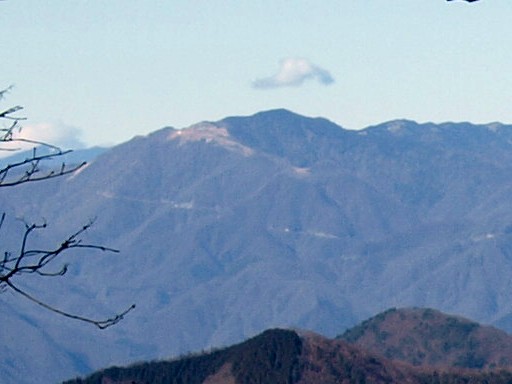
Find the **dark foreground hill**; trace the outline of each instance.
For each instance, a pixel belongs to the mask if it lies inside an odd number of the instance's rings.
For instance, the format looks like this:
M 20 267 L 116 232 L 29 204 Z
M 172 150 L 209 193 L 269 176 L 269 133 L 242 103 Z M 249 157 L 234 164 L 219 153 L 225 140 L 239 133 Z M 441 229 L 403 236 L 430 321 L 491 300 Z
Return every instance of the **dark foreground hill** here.
M 63 238 L 94 218 L 94 224 L 84 241 L 119 249 L 120 254 L 74 253 L 62 262 L 70 263 L 66 277 L 33 279 L 31 274 L 16 282 L 29 292 L 65 310 L 95 318 L 107 317 L 135 303 L 138 307 L 118 325 L 101 333 L 87 325 L 63 320 L 7 292 L 0 294 L 1 342 L 6 358 L 0 360 L 3 383 L 53 382 L 115 364 L 165 358 L 193 351 L 234 344 L 270 328 L 302 328 L 333 337 L 364 319 L 391 307 L 433 307 L 512 331 L 512 126 L 497 124 L 475 125 L 468 123 L 420 124 L 402 119 L 351 132 L 323 118 L 309 118 L 284 110 L 275 110 L 198 124 L 182 130 L 166 128 L 106 150 L 78 173 L 54 181 L 0 190 L 0 204 L 7 215 L 0 231 L 3 249 L 17 251 L 24 222 L 47 222 L 48 227 L 31 238 L 31 246 L 59 245 Z
M 404 361 L 417 366 L 424 366 L 457 367 L 483 369 L 506 368 L 512 368 L 512 337 L 503 331 L 487 326 L 482 326 L 475 322 L 459 317 L 446 315 L 436 310 L 415 308 L 413 309 L 393 309 L 380 314 L 346 331 L 340 338 L 373 353 L 379 354 L 390 359 Z
M 65 384 L 161 384 L 181 383 L 194 384 L 251 384 L 261 383 L 284 384 L 384 383 L 391 384 L 449 384 L 453 383 L 498 384 L 512 382 L 512 338 L 507 335 L 469 321 L 430 310 L 415 309 L 389 311 L 367 321 L 344 334 L 346 339 L 356 339 L 356 345 L 340 339 L 329 339 L 314 333 L 275 329 L 267 331 L 249 340 L 234 346 L 208 353 L 185 357 L 177 360 L 142 363 L 125 368 L 113 367 L 96 373 L 86 378 L 69 381 Z M 382 336 L 386 329 L 390 333 L 383 339 L 396 339 L 396 334 L 400 335 L 400 341 L 393 344 L 393 360 L 384 357 L 382 352 L 370 344 L 370 349 L 363 348 L 360 341 L 368 337 L 368 333 Z M 486 370 L 475 370 L 471 360 L 454 360 L 454 348 L 459 356 L 476 356 Z M 410 360 L 409 356 L 421 356 L 427 350 L 428 355 L 413 366 L 399 361 Z M 423 345 L 440 344 L 444 338 L 444 346 L 430 349 Z M 497 353 L 488 353 L 496 349 L 496 344 L 502 347 Z M 383 351 L 387 355 L 392 344 L 388 342 L 388 349 Z

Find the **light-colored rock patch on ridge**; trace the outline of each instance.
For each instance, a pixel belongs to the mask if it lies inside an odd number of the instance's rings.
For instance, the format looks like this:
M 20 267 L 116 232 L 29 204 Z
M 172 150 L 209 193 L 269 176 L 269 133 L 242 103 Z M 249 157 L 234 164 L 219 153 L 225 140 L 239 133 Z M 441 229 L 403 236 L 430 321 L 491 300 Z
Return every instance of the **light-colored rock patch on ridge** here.
M 202 140 L 208 143 L 212 142 L 231 150 L 237 151 L 247 156 L 251 156 L 254 151 L 250 148 L 243 145 L 233 140 L 226 128 L 217 126 L 207 122 L 203 122 L 184 129 L 173 131 L 169 137 L 169 140 L 174 140 L 179 139 L 182 144 L 187 142 L 200 141 Z

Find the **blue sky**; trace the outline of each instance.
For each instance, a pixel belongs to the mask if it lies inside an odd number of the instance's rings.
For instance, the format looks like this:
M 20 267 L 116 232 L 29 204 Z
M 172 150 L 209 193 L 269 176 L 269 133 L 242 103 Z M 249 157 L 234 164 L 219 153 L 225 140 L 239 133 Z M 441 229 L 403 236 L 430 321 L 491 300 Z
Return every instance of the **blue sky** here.
M 182 128 L 203 120 L 218 120 L 227 116 L 252 114 L 262 110 L 285 108 L 309 116 L 323 116 L 347 128 L 356 129 L 398 118 L 426 121 L 512 122 L 512 0 L 482 0 L 472 4 L 461 1 L 419 0 L 229 1 L 127 0 L 7 0 L 0 2 L 0 39 L 3 56 L 0 62 L 0 87 L 15 86 L 1 106 L 20 104 L 24 106 L 26 134 L 67 146 L 114 144 L 168 126 Z

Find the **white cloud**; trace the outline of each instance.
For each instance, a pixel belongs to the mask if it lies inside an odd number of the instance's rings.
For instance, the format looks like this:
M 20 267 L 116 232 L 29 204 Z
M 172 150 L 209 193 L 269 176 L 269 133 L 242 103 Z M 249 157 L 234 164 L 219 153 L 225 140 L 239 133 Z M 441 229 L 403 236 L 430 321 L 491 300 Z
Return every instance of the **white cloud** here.
M 30 149 L 38 145 L 35 144 L 16 141 L 17 138 L 38 142 L 45 143 L 64 149 L 76 149 L 83 148 L 84 144 L 80 138 L 82 133 L 80 129 L 72 126 L 61 123 L 57 124 L 42 123 L 31 125 L 22 125 L 21 130 L 16 130 L 13 134 L 13 142 L 0 143 L 0 157 L 12 155 L 13 151 Z
M 324 85 L 328 85 L 333 83 L 334 79 L 328 71 L 312 63 L 308 60 L 303 58 L 286 58 L 281 61 L 279 70 L 275 75 L 255 80 L 252 84 L 253 87 L 259 89 L 269 89 L 282 87 L 299 86 L 303 84 L 305 80 L 313 79 Z

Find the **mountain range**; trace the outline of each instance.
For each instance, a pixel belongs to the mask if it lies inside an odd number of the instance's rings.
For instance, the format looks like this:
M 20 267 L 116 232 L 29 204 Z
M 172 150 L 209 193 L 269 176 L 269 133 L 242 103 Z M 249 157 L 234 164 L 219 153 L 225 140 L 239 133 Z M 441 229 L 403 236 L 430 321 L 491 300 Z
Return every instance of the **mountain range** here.
M 62 278 L 26 279 L 17 283 L 46 301 L 69 311 L 102 318 L 136 303 L 138 308 L 116 326 L 102 331 L 55 316 L 6 291 L 0 296 L 3 324 L 0 339 L 6 352 L 0 363 L 4 383 L 54 382 L 116 364 L 155 359 L 237 343 L 272 327 L 308 329 L 330 338 L 389 307 L 430 307 L 512 331 L 512 126 L 496 123 L 481 125 L 466 123 L 421 124 L 403 119 L 351 132 L 325 119 L 304 117 L 286 110 L 275 110 L 213 122 L 203 122 L 184 129 L 165 128 L 101 152 L 85 167 L 68 177 L 1 190 L 0 201 L 8 219 L 0 232 L 6 249 L 17 249 L 24 222 L 48 222 L 48 228 L 30 239 L 37 246 L 57 243 L 91 219 L 95 222 L 83 241 L 119 249 L 120 253 L 80 252 L 69 256 L 69 273 Z M 35 374 L 20 378 L 20 371 Z

